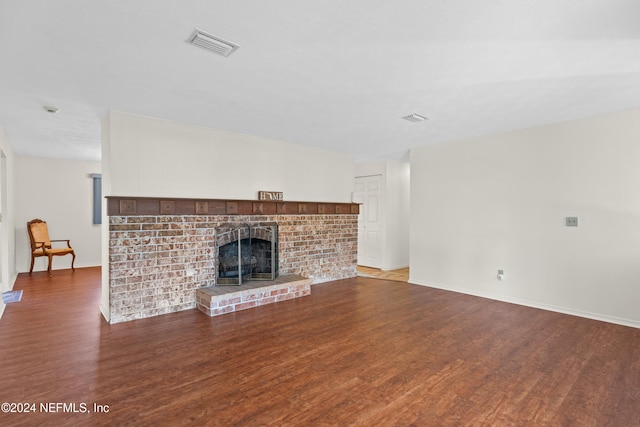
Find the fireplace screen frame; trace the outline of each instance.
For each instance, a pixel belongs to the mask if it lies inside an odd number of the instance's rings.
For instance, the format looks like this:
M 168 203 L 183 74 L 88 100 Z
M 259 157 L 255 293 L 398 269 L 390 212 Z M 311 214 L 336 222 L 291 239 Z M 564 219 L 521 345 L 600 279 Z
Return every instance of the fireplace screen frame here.
M 278 223 L 260 223 L 244 224 L 227 224 L 217 228 L 216 237 L 216 255 L 217 259 L 216 272 L 216 285 L 229 286 L 239 286 L 250 281 L 274 281 L 278 275 Z M 255 271 L 259 266 L 254 252 L 257 246 L 253 242 L 258 240 L 263 248 L 266 241 L 269 245 L 268 250 L 269 255 L 268 259 L 269 265 L 268 272 L 260 271 Z M 231 244 L 235 244 L 236 254 L 229 256 L 222 256 L 220 249 Z

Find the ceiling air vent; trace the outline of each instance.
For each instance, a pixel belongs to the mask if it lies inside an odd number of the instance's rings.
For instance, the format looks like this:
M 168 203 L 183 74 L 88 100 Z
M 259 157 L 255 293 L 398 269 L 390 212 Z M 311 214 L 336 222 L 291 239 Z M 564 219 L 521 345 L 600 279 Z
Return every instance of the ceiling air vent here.
M 401 117 L 404 119 L 411 122 L 419 122 L 427 120 L 427 117 L 414 113 L 407 116 Z
M 212 35 L 204 32 L 198 29 L 196 29 L 192 34 L 187 41 L 192 44 L 203 48 L 222 56 L 227 57 L 240 47 L 239 46 Z

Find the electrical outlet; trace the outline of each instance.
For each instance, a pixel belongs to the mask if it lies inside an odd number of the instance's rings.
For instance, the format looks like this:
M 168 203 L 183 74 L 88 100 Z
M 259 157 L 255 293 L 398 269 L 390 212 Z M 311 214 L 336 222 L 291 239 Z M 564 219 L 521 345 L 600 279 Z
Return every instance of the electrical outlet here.
M 503 280 L 504 278 L 504 270 L 499 269 L 497 275 L 497 279 L 499 280 Z
M 565 225 L 568 227 L 577 227 L 578 225 L 578 217 L 566 217 L 565 220 Z

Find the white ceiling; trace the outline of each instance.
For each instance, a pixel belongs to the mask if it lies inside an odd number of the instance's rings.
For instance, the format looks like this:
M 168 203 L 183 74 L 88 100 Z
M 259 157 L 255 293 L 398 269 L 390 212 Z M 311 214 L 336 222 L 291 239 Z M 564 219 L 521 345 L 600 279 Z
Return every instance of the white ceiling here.
M 315 1 L 281 0 L 1 0 L 0 5 L 0 121 L 17 155 L 94 160 L 100 160 L 100 119 L 111 109 L 173 120 L 351 153 L 360 161 L 388 158 L 406 159 L 409 148 L 640 107 L 640 0 L 327 0 Z M 185 42 L 196 27 L 240 45 L 240 49 L 226 59 Z M 414 112 L 429 117 L 428 121 L 413 124 L 400 118 Z M 60 110 L 56 115 L 45 112 L 43 105 L 56 105 Z

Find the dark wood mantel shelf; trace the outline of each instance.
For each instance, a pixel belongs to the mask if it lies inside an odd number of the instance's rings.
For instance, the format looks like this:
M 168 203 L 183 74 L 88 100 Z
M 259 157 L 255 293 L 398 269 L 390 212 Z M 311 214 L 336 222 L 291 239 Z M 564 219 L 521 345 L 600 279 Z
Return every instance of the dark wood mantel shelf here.
M 359 205 L 354 203 L 308 202 L 257 200 L 196 199 L 190 198 L 167 198 L 107 196 L 107 216 L 173 215 L 268 215 L 293 214 L 316 215 L 359 214 Z

